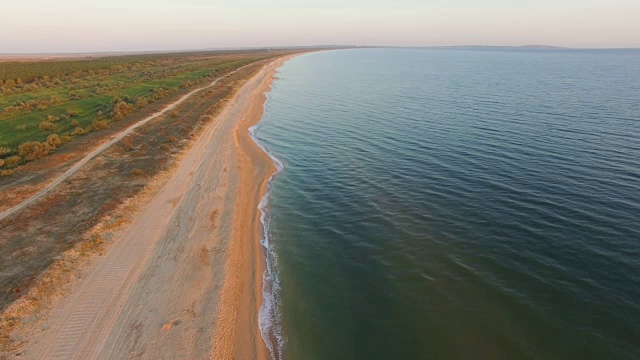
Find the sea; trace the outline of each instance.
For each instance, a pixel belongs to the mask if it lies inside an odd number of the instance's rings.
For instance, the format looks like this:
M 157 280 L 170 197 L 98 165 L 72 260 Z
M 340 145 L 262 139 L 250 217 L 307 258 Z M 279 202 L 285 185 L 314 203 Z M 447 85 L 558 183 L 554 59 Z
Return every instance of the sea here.
M 264 118 L 251 133 L 281 169 L 273 178 L 261 206 L 265 228 L 263 243 L 268 262 L 260 320 L 261 333 L 275 359 L 640 359 L 640 50 L 497 50 L 405 49 L 342 49 L 309 53 L 293 58 L 280 68 L 266 101 Z

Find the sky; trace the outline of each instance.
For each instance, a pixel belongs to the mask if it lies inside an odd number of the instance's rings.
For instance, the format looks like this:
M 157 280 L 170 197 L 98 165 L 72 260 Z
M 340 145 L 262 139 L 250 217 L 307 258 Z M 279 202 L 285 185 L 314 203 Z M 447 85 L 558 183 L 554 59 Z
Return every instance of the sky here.
M 181 50 L 236 47 L 264 47 L 318 45 L 426 46 L 462 45 L 514 45 L 537 44 L 583 48 L 640 47 L 640 0 L 367 0 L 120 0 L 0 0 L 0 53 L 48 53 Z

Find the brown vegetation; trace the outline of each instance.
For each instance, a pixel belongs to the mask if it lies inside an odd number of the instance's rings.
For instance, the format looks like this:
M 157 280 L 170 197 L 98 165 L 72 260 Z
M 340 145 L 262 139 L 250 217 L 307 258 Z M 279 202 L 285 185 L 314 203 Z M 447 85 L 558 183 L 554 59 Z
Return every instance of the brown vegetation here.
M 25 143 L 19 146 L 18 150 L 18 154 L 27 161 L 35 160 L 43 157 L 49 154 L 54 148 L 47 142 L 39 142 L 31 142 Z
M 42 121 L 39 125 L 39 129 L 42 131 L 51 131 L 55 129 L 55 125 L 51 122 L 47 121 Z

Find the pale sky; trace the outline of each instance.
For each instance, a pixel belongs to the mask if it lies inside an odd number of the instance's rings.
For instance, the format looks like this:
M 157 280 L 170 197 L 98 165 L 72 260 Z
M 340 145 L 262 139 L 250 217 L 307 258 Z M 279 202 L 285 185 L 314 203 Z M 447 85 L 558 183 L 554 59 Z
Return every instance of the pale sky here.
M 511 45 L 538 44 L 584 48 L 621 47 L 640 47 L 640 0 L 390 0 L 234 0 L 228 1 L 210 0 L 0 0 L 0 53 L 71 52 L 174 50 L 226 47 L 247 47 L 331 44 L 414 46 L 467 45 Z

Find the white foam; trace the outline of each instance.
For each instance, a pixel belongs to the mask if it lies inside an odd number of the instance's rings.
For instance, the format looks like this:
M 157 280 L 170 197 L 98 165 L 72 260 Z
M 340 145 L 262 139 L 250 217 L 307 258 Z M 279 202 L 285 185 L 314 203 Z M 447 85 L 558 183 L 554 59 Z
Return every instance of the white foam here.
M 258 206 L 261 213 L 260 220 L 263 226 L 263 232 L 260 241 L 265 250 L 267 267 L 263 275 L 263 301 L 260 308 L 259 315 L 259 328 L 264 341 L 274 360 L 281 360 L 286 341 L 281 324 L 281 311 L 278 296 L 280 288 L 279 279 L 277 273 L 277 259 L 276 255 L 272 250 L 269 237 L 270 221 L 270 215 L 268 210 L 268 206 L 271 193 L 271 183 L 275 176 L 284 170 L 284 164 L 277 158 L 264 146 L 259 142 L 256 133 L 266 119 L 268 111 L 269 95 L 267 93 L 267 99 L 264 106 L 265 108 L 263 117 L 257 124 L 249 129 L 250 138 L 271 158 L 277 169 L 277 171 L 269 178 L 266 191 Z

